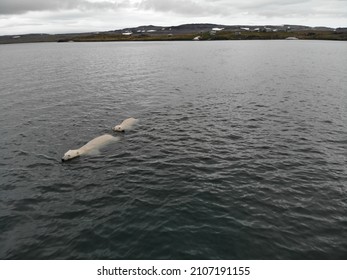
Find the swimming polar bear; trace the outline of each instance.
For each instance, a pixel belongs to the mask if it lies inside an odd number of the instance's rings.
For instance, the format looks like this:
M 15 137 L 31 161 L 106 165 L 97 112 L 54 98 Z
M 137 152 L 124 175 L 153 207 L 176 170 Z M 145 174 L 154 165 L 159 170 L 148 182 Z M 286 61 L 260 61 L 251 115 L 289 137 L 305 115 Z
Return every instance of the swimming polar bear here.
M 97 150 L 102 147 L 114 141 L 116 141 L 120 139 L 118 138 L 108 134 L 104 134 L 104 135 L 97 137 L 90 141 L 86 144 L 78 149 L 74 150 L 70 150 L 66 152 L 62 158 L 62 162 L 66 161 L 79 156 L 90 153 Z
M 114 131 L 123 132 L 126 130 L 130 130 L 138 121 L 139 120 L 134 118 L 130 117 L 132 118 L 125 119 L 121 124 L 117 125 L 113 128 Z

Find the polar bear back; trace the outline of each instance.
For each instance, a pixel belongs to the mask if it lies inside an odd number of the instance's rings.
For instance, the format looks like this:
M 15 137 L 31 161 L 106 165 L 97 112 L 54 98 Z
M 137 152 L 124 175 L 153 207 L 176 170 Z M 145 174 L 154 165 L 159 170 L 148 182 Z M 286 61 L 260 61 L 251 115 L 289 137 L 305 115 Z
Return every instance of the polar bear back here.
M 111 136 L 113 135 L 105 134 L 103 135 L 102 135 L 93 139 L 80 148 L 78 149 L 81 155 L 82 154 L 83 154 L 90 151 L 94 149 L 98 149 L 112 141 L 118 140 L 116 139 L 118 138 Z

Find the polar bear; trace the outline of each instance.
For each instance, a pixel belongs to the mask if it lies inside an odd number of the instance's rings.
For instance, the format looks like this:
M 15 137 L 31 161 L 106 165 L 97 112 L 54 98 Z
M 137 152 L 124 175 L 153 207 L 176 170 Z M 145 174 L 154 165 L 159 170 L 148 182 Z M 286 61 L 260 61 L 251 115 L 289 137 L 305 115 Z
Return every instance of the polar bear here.
M 97 151 L 97 150 L 106 145 L 112 142 L 117 141 L 120 139 L 118 138 L 108 134 L 104 134 L 104 135 L 97 137 L 90 141 L 86 144 L 78 149 L 74 150 L 70 150 L 66 152 L 62 158 L 62 162 L 66 161 L 79 156 Z
M 114 131 L 123 132 L 126 130 L 130 130 L 138 121 L 139 120 L 134 118 L 130 117 L 132 118 L 128 118 L 124 120 L 121 124 L 117 125 L 113 128 Z

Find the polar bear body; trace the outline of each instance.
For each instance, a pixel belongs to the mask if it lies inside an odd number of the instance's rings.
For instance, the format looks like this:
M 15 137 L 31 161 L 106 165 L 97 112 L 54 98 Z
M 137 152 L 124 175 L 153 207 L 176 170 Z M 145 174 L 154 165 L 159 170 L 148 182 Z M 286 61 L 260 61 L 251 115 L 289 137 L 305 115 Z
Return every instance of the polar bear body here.
M 138 121 L 139 120 L 131 117 L 124 120 L 121 124 L 117 125 L 113 128 L 114 131 L 123 132 L 127 130 L 130 130 Z
M 104 134 L 104 135 L 97 137 L 90 141 L 86 144 L 78 149 L 74 150 L 70 150 L 66 152 L 62 158 L 62 161 L 66 161 L 79 156 L 90 153 L 97 150 L 113 141 L 117 141 L 119 139 L 116 137 L 114 137 L 108 134 Z

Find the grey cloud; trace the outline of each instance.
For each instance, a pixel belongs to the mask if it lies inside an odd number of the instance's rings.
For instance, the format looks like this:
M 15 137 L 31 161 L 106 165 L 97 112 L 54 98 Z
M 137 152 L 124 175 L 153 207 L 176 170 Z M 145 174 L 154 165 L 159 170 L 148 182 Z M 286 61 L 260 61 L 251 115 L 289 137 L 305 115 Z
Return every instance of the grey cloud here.
M 115 1 L 111 2 L 107 1 L 97 2 L 93 2 L 86 0 L 0 0 L 0 14 L 20 14 L 31 11 L 53 11 L 58 10 L 81 9 L 116 9 L 128 6 L 130 1 Z
M 231 2 L 235 7 L 242 8 L 258 9 L 259 8 L 280 7 L 295 5 L 299 4 L 304 6 L 306 2 L 307 3 L 312 2 L 312 0 L 283 0 L 279 1 L 273 0 L 258 0 L 256 1 L 252 0 L 234 1 L 232 0 L 227 2 Z M 318 0 L 319 3 L 320 0 Z
M 142 9 L 155 11 L 162 12 L 169 12 L 185 16 L 203 17 L 210 16 L 232 16 L 233 13 L 237 11 L 237 5 L 234 5 L 234 3 L 239 3 L 239 1 L 229 0 L 216 0 L 212 1 L 206 0 L 181 0 L 175 1 L 151 0 L 142 0 L 138 6 L 138 8 Z
M 180 14 L 208 14 L 210 15 L 215 13 L 220 14 L 224 14 L 228 11 L 234 11 L 247 9 L 252 10 L 256 10 L 256 9 L 274 6 L 292 5 L 293 4 L 306 2 L 311 0 L 284 0 L 280 2 L 272 0 L 245 0 L 241 1 L 231 0 L 216 0 L 212 1 L 204 0 L 182 0 L 174 1 L 152 0 L 142 0 L 139 5 L 140 8 L 163 12 L 174 12 Z
M 167 25 L 175 25 L 186 22 L 206 22 L 226 24 L 280 24 L 284 23 L 310 25 L 347 26 L 347 11 L 346 6 L 347 0 L 219 0 L 97 0 L 0 0 L 0 34 L 7 34 L 37 32 L 71 32 L 97 30 L 108 30 L 129 27 L 146 24 Z M 36 11 L 36 13 L 26 13 L 30 11 Z
M 145 0 L 140 2 L 138 6 L 139 9 L 152 10 L 162 12 L 173 12 L 178 14 L 187 15 L 205 14 L 208 10 L 206 4 L 206 3 L 188 0 L 169 1 L 155 0 Z M 200 4 L 203 3 L 202 5 Z
M 331 16 L 335 15 L 338 17 L 345 15 L 347 10 L 345 4 L 346 0 L 330 0 L 327 4 L 327 0 L 245 0 L 241 1 L 237 0 L 182 0 L 174 1 L 152 0 L 142 0 L 138 7 L 141 9 L 150 10 L 164 13 L 169 12 L 185 16 L 198 16 L 202 17 L 207 16 L 215 16 L 232 17 L 237 14 L 250 14 L 259 17 L 266 17 L 291 18 L 296 16 L 305 17 L 311 15 L 331 14 Z M 319 7 L 324 7 L 324 9 L 319 9 Z M 329 9 L 325 6 L 328 5 Z
M 91 9 L 89 10 L 96 9 L 112 9 L 114 10 L 122 8 L 126 8 L 131 6 L 131 3 L 128 1 L 119 1 L 107 2 L 109 1 L 96 2 L 84 1 L 82 0 L 78 8 L 85 9 Z
M 187 17 L 232 17 L 237 14 L 251 14 L 266 17 L 290 17 L 294 15 L 299 15 L 304 16 L 316 13 L 318 9 L 321 14 L 325 12 L 318 7 L 324 7 L 332 16 L 336 11 L 336 17 L 347 14 L 341 11 L 347 11 L 345 4 L 347 0 L 332 0 L 328 1 L 324 0 L 244 0 L 179 0 L 174 1 L 158 0 L 106 0 L 96 2 L 92 0 L 0 0 L 0 15 L 18 14 L 22 14 L 29 11 L 51 11 L 77 9 L 80 10 L 117 10 L 122 8 L 133 7 L 139 12 L 144 11 L 149 11 L 158 12 L 164 14 L 168 12 Z M 133 3 L 137 1 L 137 5 Z
M 29 11 L 33 11 L 54 10 L 64 8 L 69 8 L 73 7 L 73 5 L 74 1 L 66 0 L 36 0 L 30 1 L 24 0 L 1 0 L 0 5 L 0 14 L 18 14 L 23 13 Z

